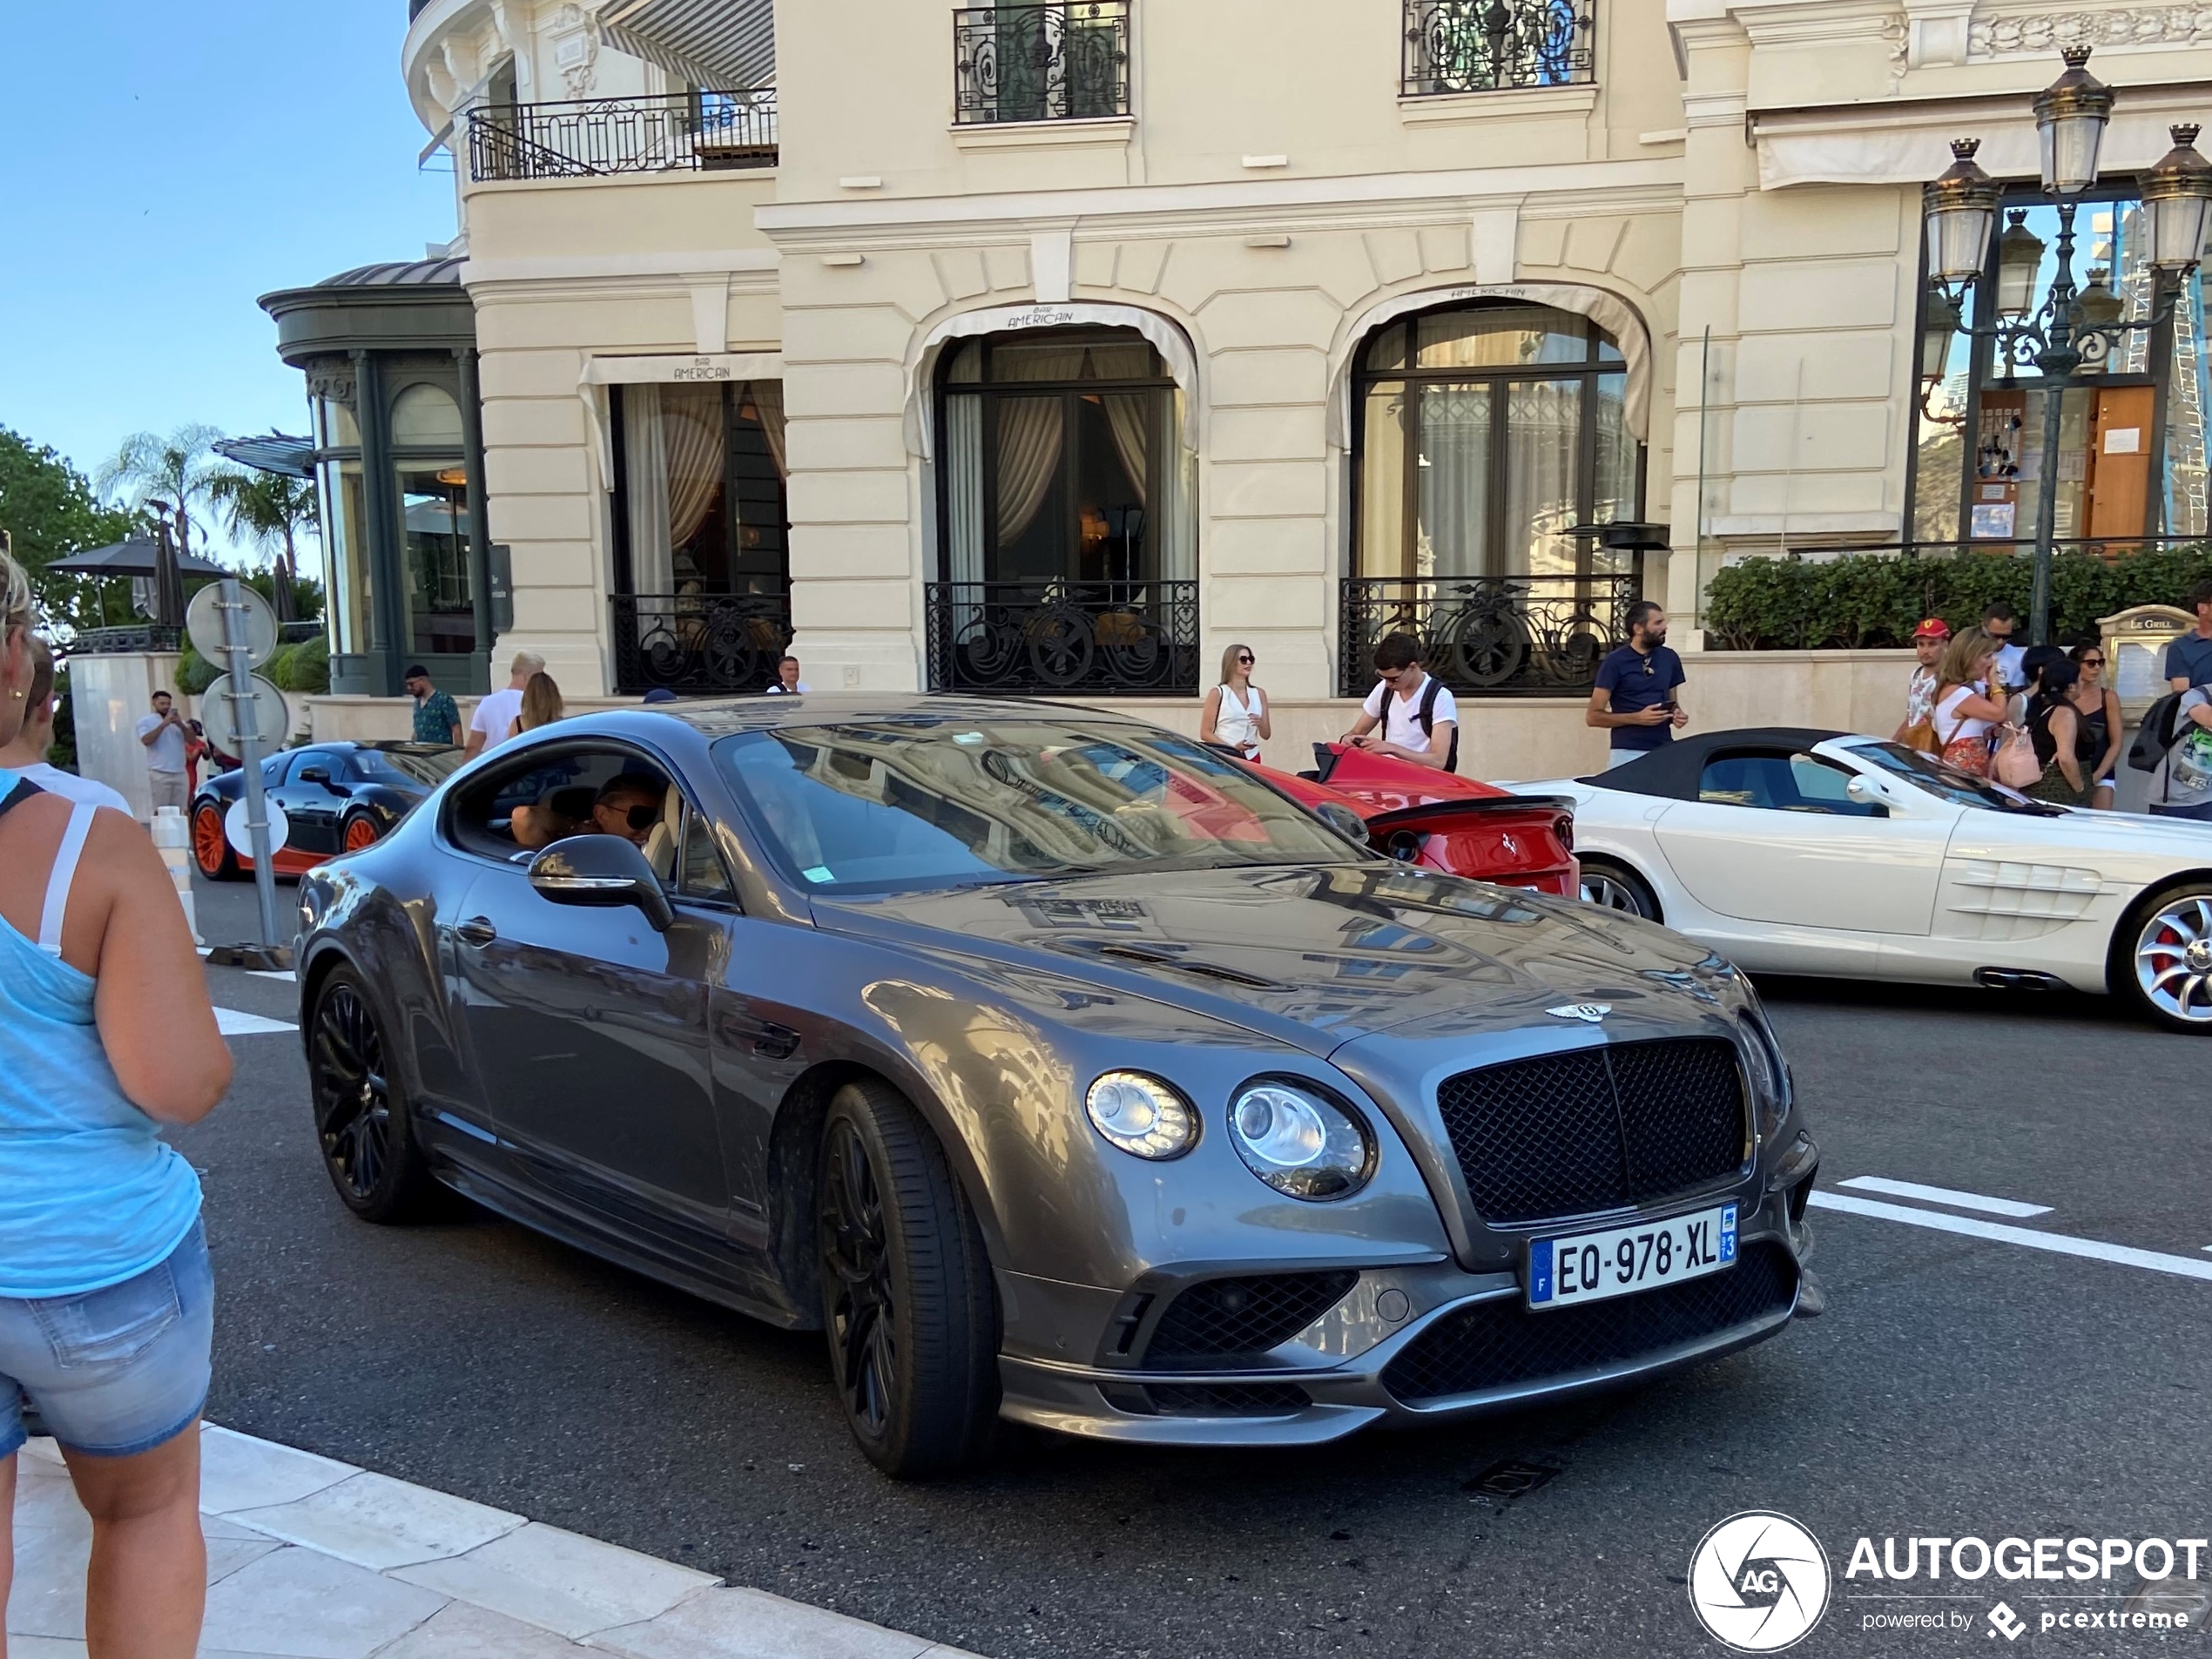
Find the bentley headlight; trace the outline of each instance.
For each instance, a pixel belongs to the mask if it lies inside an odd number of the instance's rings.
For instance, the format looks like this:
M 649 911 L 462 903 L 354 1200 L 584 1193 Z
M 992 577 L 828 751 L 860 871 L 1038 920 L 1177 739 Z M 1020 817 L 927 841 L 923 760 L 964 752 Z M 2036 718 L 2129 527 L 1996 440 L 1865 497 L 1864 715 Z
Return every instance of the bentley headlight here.
M 1181 1096 L 1161 1080 L 1136 1071 L 1111 1071 L 1098 1077 L 1086 1095 L 1086 1111 L 1096 1129 L 1110 1143 L 1135 1156 L 1153 1160 L 1171 1159 L 1188 1150 L 1197 1138 L 1198 1117 Z
M 1754 1090 L 1757 1124 L 1763 1136 L 1774 1137 L 1789 1116 L 1793 1106 L 1793 1078 L 1763 1008 L 1746 985 L 1747 1004 L 1743 1015 L 1748 1066 Z
M 1358 1115 L 1314 1089 L 1277 1079 L 1263 1079 L 1245 1086 L 1231 1103 L 1229 1116 L 1231 1136 L 1241 1158 L 1259 1179 L 1288 1196 L 1308 1200 L 1332 1199 L 1349 1194 L 1366 1184 L 1374 1164 L 1374 1146 L 1368 1130 Z

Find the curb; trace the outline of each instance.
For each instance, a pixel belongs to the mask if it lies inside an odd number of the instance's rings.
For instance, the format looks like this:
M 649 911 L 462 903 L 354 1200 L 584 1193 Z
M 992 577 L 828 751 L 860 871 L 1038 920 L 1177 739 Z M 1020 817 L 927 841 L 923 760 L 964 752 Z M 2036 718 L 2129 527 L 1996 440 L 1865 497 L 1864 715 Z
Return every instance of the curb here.
M 330 1459 L 209 1424 L 203 1426 L 201 1501 L 211 1576 L 202 1656 L 249 1654 L 276 1659 L 451 1659 L 492 1655 L 537 1659 L 608 1652 L 640 1659 L 977 1659 L 963 1651 L 716 1578 L 705 1573 Z M 90 1534 L 51 1440 L 33 1440 L 18 1464 L 17 1534 L 48 1547 L 30 1553 L 46 1570 L 20 1572 L 8 1608 L 9 1637 L 41 1659 L 74 1659 L 82 1655 L 83 1554 Z

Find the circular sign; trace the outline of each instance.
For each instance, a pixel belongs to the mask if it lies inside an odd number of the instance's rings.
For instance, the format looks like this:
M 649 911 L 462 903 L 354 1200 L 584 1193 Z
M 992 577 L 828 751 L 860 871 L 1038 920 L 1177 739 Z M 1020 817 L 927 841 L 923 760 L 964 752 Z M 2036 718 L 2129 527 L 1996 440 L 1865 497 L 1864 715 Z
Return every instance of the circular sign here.
M 233 697 L 230 675 L 218 675 L 201 695 L 201 719 L 209 742 L 226 753 L 244 755 L 239 732 L 239 703 L 250 699 L 253 708 L 255 734 L 271 753 L 282 745 L 290 730 L 291 713 L 282 691 L 260 675 L 250 676 L 246 698 Z
M 249 803 L 242 798 L 230 806 L 225 815 L 226 837 L 232 847 L 240 857 L 250 860 L 253 856 L 250 831 L 247 821 Z M 264 801 L 269 849 L 272 854 L 286 846 L 288 838 L 288 817 L 276 800 L 265 798 Z
M 1699 1622 L 1716 1640 L 1741 1652 L 1764 1654 L 1787 1649 L 1810 1633 L 1823 1615 L 1830 1598 L 1831 1583 L 1829 1558 L 1810 1531 L 1791 1518 L 1771 1512 L 1752 1511 L 1731 1516 L 1708 1532 L 1693 1554 L 1688 1584 L 1689 1600 Z
M 230 661 L 225 626 L 225 582 L 210 582 L 196 593 L 186 609 L 185 630 L 197 652 L 211 664 L 227 670 Z M 241 641 L 246 646 L 251 667 L 259 668 L 268 661 L 278 644 L 279 628 L 273 611 L 260 594 L 242 583 L 236 583 L 236 609 Z

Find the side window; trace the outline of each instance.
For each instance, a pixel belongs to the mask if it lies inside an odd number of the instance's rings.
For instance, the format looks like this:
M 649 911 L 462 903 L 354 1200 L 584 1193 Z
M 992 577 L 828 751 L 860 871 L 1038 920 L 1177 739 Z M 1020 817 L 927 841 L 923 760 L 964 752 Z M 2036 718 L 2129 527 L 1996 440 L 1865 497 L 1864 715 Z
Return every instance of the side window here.
M 618 750 L 582 749 L 538 754 L 492 771 L 455 794 L 447 825 L 451 840 L 468 851 L 510 860 L 574 834 L 621 833 L 637 844 L 664 877 L 670 873 L 657 856 L 664 846 L 672 865 L 676 826 L 664 821 L 671 792 L 660 768 L 637 756 Z
M 1853 800 L 1848 792 L 1851 773 L 1813 755 L 1799 754 L 1792 757 L 1790 763 L 1791 776 L 1801 809 L 1857 817 L 1887 817 L 1887 809 L 1878 802 Z
M 264 759 L 262 765 L 262 777 L 264 788 L 273 788 L 280 786 L 284 782 L 287 769 L 296 759 L 295 754 L 281 752 Z
M 683 813 L 682 844 L 679 870 L 679 889 L 685 896 L 722 902 L 736 902 L 736 890 L 716 845 L 711 827 L 703 815 L 686 806 Z
M 1703 803 L 1770 808 L 1784 806 L 1795 799 L 1795 790 L 1790 780 L 1788 756 L 1781 753 L 1737 753 L 1709 759 L 1701 774 L 1699 797 Z

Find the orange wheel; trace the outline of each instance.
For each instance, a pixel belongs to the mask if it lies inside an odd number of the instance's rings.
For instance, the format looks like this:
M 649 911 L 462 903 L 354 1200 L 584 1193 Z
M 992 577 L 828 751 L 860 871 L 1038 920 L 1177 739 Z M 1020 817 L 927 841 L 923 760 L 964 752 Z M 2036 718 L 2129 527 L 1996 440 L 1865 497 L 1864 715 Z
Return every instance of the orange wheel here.
M 222 813 L 213 804 L 203 804 L 194 812 L 192 826 L 192 845 L 195 862 L 200 873 L 210 880 L 233 880 L 239 873 L 238 865 L 226 837 Z
M 376 826 L 373 820 L 364 815 L 347 820 L 342 833 L 342 849 L 347 853 L 357 852 L 372 845 L 379 839 Z

